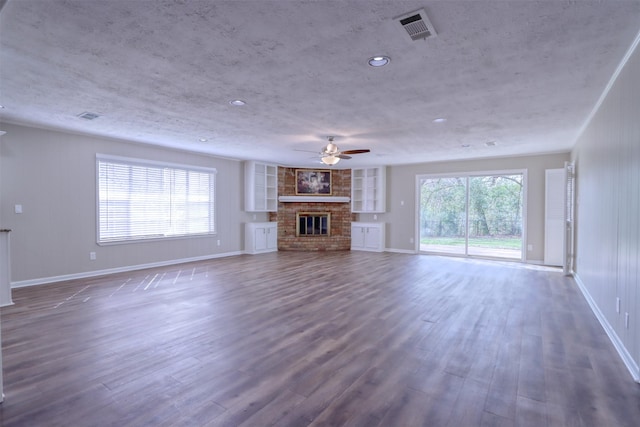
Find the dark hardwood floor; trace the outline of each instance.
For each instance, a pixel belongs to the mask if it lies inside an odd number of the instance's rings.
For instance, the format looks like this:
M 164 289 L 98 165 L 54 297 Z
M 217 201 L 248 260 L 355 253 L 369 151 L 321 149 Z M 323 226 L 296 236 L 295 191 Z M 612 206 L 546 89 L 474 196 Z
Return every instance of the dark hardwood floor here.
M 634 382 L 572 279 L 558 272 L 514 264 L 428 256 L 355 252 L 315 253 L 281 252 L 213 260 L 13 290 L 15 305 L 1 309 L 6 399 L 0 407 L 0 421 L 3 426 L 439 426 L 637 426 L 640 422 L 640 386 Z

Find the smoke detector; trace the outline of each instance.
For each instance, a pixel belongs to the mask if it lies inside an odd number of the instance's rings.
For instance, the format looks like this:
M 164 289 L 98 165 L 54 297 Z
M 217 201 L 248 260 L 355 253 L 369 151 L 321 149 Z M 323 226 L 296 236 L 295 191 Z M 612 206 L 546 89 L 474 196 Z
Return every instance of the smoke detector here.
M 427 38 L 437 36 L 435 29 L 431 23 L 424 9 L 422 9 L 405 14 L 393 19 L 399 22 L 413 41 Z

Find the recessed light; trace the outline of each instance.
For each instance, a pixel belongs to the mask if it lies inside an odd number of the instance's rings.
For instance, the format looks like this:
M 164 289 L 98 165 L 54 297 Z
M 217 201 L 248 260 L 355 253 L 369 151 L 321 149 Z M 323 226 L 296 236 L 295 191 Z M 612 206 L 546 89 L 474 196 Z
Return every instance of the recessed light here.
M 447 119 L 445 118 L 436 118 L 432 121 L 435 123 L 443 123 L 447 121 Z
M 497 145 L 497 142 L 495 141 L 486 141 L 484 145 L 488 147 L 492 147 Z
M 208 141 L 208 139 L 203 137 L 201 138 L 199 138 L 199 142 L 203 142 L 203 143 Z
M 368 64 L 373 67 L 381 67 L 386 65 L 390 62 L 390 58 L 386 56 L 375 56 L 368 59 Z
M 243 106 L 247 103 L 245 101 L 238 99 L 234 100 L 229 101 L 229 105 L 230 104 L 234 106 Z
M 464 148 L 469 148 L 470 146 L 470 144 L 462 144 L 461 147 Z

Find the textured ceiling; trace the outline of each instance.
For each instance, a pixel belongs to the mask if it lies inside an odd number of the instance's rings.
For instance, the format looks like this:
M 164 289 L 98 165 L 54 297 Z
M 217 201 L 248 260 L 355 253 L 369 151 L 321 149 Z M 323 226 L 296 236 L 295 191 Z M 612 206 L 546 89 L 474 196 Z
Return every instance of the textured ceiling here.
M 90 0 L 9 0 L 0 11 L 0 104 L 2 121 L 111 137 L 241 159 L 258 159 L 293 166 L 317 166 L 314 154 L 325 145 L 327 136 L 334 135 L 341 149 L 371 148 L 371 152 L 340 163 L 339 167 L 381 164 L 395 164 L 568 151 L 607 83 L 640 29 L 640 1 L 406 1 L 350 0 L 346 1 Z M 439 35 L 426 40 L 412 41 L 395 17 L 424 8 Z M 391 63 L 382 69 L 368 66 L 367 58 L 380 54 L 391 56 Z M 101 115 L 92 121 L 77 117 L 86 111 Z M 240 108 L 229 104 L 233 98 L 247 101 Z M 444 123 L 433 123 L 433 119 L 446 118 Z M 495 140 L 494 148 L 484 145 Z

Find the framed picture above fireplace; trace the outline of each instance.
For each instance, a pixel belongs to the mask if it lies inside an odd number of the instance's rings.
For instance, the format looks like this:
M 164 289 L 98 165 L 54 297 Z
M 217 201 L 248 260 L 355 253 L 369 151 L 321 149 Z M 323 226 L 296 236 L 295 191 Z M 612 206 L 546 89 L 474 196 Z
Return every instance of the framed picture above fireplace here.
M 310 169 L 296 169 L 295 173 L 296 175 L 296 195 L 332 195 L 332 170 Z

